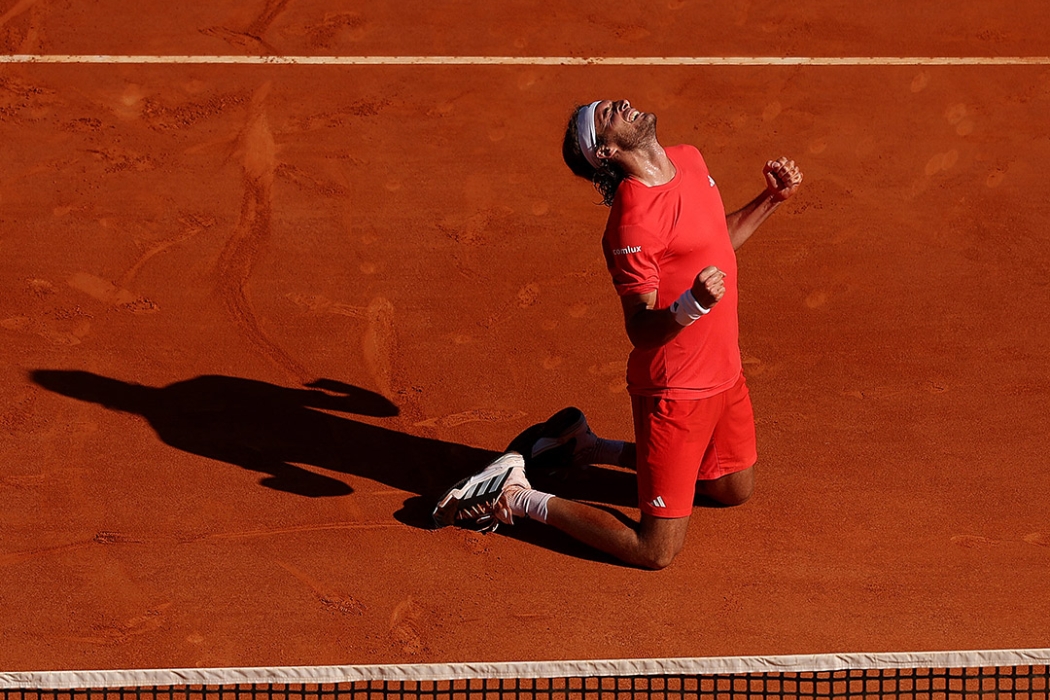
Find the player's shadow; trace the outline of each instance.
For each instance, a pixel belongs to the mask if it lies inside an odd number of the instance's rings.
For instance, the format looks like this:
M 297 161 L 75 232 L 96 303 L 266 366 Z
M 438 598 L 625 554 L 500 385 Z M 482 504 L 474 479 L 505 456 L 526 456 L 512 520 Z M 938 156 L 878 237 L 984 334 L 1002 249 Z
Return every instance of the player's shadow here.
M 393 517 L 414 527 L 430 527 L 433 504 L 445 489 L 489 463 L 501 453 L 456 443 L 421 437 L 352 419 L 342 414 L 380 418 L 395 418 L 400 411 L 390 400 L 366 389 L 327 379 L 316 380 L 303 388 L 290 388 L 250 379 L 213 375 L 205 375 L 157 388 L 82 371 L 37 369 L 30 373 L 30 380 L 51 392 L 144 417 L 161 441 L 176 449 L 243 468 L 263 475 L 258 483 L 269 488 L 306 497 L 335 497 L 353 493 L 353 488 L 342 480 L 302 466 L 363 477 L 413 495 Z M 566 497 L 581 498 L 596 504 L 633 507 L 636 503 L 634 474 L 593 467 L 582 480 L 534 484 Z M 552 529 L 526 525 L 500 529 L 507 535 L 582 558 L 604 558 Z M 518 435 L 508 448 L 521 450 L 538 424 Z
M 479 469 L 499 455 L 494 451 L 412 435 L 338 415 L 345 414 L 389 419 L 398 415 L 399 409 L 379 393 L 324 378 L 301 388 L 288 388 L 256 380 L 208 374 L 158 388 L 114 379 L 83 371 L 42 369 L 30 372 L 31 381 L 52 392 L 144 417 L 163 443 L 180 450 L 261 473 L 260 485 L 305 497 L 334 497 L 354 492 L 343 480 L 298 465 L 363 477 L 421 496 L 397 517 L 414 525 L 423 525 L 429 514 L 420 512 L 424 502 L 466 475 Z

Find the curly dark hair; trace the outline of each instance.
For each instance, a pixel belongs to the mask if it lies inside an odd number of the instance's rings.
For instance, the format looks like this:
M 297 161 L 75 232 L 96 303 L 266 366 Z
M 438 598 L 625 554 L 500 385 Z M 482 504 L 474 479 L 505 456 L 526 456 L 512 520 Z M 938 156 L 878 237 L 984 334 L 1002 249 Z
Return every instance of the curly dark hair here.
M 577 124 L 578 115 L 583 106 L 578 106 L 570 116 L 563 143 L 563 158 L 566 164 L 574 174 L 591 182 L 603 198 L 603 205 L 611 206 L 620 183 L 625 179 L 626 175 L 620 167 L 608 161 L 602 161 L 602 167 L 595 169 L 587 160 L 580 149 L 578 137 Z

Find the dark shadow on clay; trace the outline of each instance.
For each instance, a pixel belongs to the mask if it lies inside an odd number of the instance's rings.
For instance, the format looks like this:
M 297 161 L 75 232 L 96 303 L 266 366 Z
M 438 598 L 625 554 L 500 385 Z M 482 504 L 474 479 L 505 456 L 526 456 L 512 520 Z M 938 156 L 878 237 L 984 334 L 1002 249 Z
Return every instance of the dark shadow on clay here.
M 438 497 L 454 483 L 484 467 L 501 453 L 461 444 L 415 436 L 334 413 L 390 419 L 400 412 L 392 402 L 375 392 L 329 379 L 319 379 L 301 388 L 289 388 L 256 380 L 218 375 L 205 375 L 157 388 L 82 371 L 37 369 L 29 373 L 32 381 L 51 392 L 144 417 L 161 441 L 173 448 L 259 473 L 261 486 L 310 498 L 346 496 L 354 490 L 342 480 L 297 465 L 367 478 L 413 495 L 393 517 L 405 524 L 426 529 L 432 526 L 431 512 Z M 592 466 L 563 479 L 530 476 L 538 489 L 601 506 L 636 507 L 636 489 L 634 473 Z M 583 559 L 613 561 L 552 528 L 529 521 L 499 528 L 499 533 Z M 518 435 L 507 448 L 523 451 L 541 424 L 535 424 Z M 628 523 L 620 512 L 609 510 Z
M 259 484 L 276 490 L 312 498 L 342 496 L 354 491 L 344 481 L 295 465 L 300 464 L 363 477 L 433 500 L 454 482 L 479 469 L 498 456 L 497 452 L 407 434 L 344 417 L 335 413 L 382 418 L 398 416 L 398 407 L 377 393 L 328 379 L 318 380 L 299 390 L 255 380 L 210 374 L 156 388 L 81 371 L 37 369 L 29 374 L 33 382 L 55 393 L 145 417 L 162 442 L 174 448 L 263 474 Z M 429 526 L 429 513 L 410 509 L 396 516 L 415 526 Z

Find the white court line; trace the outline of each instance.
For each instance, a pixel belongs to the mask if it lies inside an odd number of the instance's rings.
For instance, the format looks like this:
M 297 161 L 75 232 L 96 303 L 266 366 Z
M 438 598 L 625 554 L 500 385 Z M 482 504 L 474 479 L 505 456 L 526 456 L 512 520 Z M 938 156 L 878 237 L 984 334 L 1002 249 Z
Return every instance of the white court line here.
M 993 66 L 1050 65 L 1050 56 L 1016 57 L 547 57 L 485 56 L 254 56 L 232 55 L 177 55 L 157 56 L 135 55 L 49 55 L 15 54 L 0 56 L 0 64 L 221 64 L 266 65 L 363 65 L 524 65 L 597 66 Z

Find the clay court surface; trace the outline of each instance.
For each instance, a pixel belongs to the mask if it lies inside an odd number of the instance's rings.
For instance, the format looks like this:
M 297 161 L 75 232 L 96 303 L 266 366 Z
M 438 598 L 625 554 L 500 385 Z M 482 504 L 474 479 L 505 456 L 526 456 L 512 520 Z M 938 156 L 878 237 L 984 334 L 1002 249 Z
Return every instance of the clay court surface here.
M 635 66 L 44 65 L 0 64 L 0 670 L 527 660 L 1045 647 L 1050 607 L 1050 525 L 1046 417 L 1050 407 L 1050 200 L 1046 195 L 1050 66 Z M 696 508 L 686 549 L 669 569 L 655 574 L 619 566 L 538 525 L 507 528 L 491 535 L 424 527 L 431 497 L 456 477 L 481 466 L 523 429 L 569 404 L 582 408 L 599 434 L 630 439 L 632 423 L 623 375 L 629 347 L 599 245 L 606 209 L 559 159 L 564 124 L 574 105 L 609 95 L 658 114 L 661 141 L 699 146 L 731 210 L 760 192 L 762 163 L 784 154 L 799 161 L 805 185 L 739 252 L 743 357 L 756 411 L 760 456 L 757 495 L 740 509 Z M 378 56 L 1048 56 L 1046 2 L 875 3 L 746 1 L 565 4 L 283 1 L 160 3 L 0 0 L 3 54 Z M 561 491 L 637 516 L 632 474 L 597 468 Z

